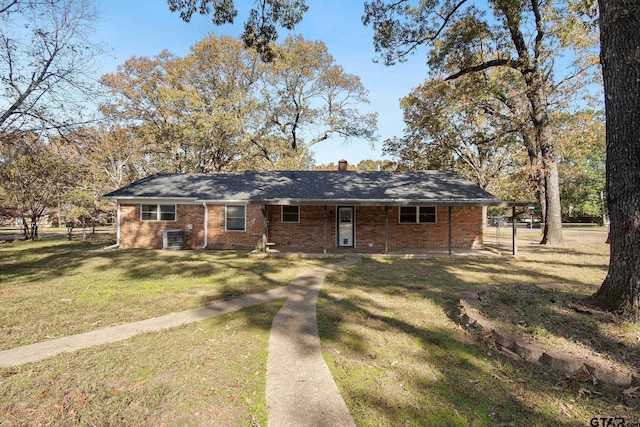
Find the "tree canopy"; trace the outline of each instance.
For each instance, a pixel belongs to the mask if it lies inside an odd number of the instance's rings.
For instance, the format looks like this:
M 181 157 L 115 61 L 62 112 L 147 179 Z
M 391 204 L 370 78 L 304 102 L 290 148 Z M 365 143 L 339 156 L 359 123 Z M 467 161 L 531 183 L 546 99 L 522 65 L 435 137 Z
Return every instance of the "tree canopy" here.
M 509 109 L 493 95 L 492 86 L 497 83 L 487 74 L 479 81 L 467 75 L 455 81 L 445 81 L 441 79 L 428 80 L 401 100 L 406 125 L 404 137 L 386 140 L 384 148 L 385 152 L 398 159 L 399 163 L 410 169 L 454 169 L 466 176 L 484 189 L 489 190 L 492 181 L 502 173 L 522 149 L 521 138 L 522 126 L 510 113 Z
M 376 114 L 359 112 L 359 106 L 367 103 L 367 92 L 358 77 L 345 71 L 328 52 L 324 43 L 307 41 L 300 37 L 289 37 L 280 45 L 272 46 L 274 57 L 270 63 L 263 63 L 252 49 L 246 49 L 238 39 L 212 36 L 196 44 L 185 58 L 178 58 L 165 51 L 154 58 L 130 58 L 116 73 L 103 76 L 102 81 L 114 95 L 112 101 L 104 106 L 103 111 L 113 120 L 135 131 L 138 138 L 144 141 L 145 155 L 140 157 L 140 168 L 149 174 L 158 171 L 183 172 L 215 172 L 254 169 L 304 169 L 311 165 L 311 148 L 333 137 L 345 141 L 355 137 L 372 141 L 376 139 Z
M 255 48 L 265 62 L 269 62 L 274 59 L 273 44 L 278 38 L 278 26 L 292 31 L 302 19 L 304 14 L 308 9 L 305 0 L 262 0 L 255 2 L 257 7 L 250 9 L 244 25 L 244 31 L 241 37 L 247 47 Z M 212 20 L 215 25 L 221 25 L 233 23 L 238 13 L 233 0 L 168 0 L 169 7 L 172 12 L 179 12 L 180 16 L 184 21 L 189 22 L 195 12 L 212 16 Z
M 364 23 L 373 27 L 375 48 L 383 62 L 389 66 L 404 60 L 422 46 L 428 47 L 428 65 L 434 75 L 443 75 L 445 79 L 451 80 L 497 68 L 509 70 L 527 100 L 527 115 L 533 129 L 534 152 L 540 153 L 540 169 L 544 177 L 545 225 L 542 243 L 558 243 L 562 241 L 560 191 L 555 149 L 551 134 L 549 108 L 559 85 L 565 82 L 589 81 L 589 74 L 584 72 L 594 66 L 591 53 L 596 41 L 594 29 L 575 12 L 585 6 L 586 2 L 570 3 L 542 3 L 537 0 L 494 0 L 484 3 L 466 0 L 425 2 L 412 0 L 387 1 L 376 0 L 365 3 Z M 576 59 L 571 65 L 558 68 L 555 64 L 568 57 Z M 571 92 L 579 92 L 581 85 L 576 85 Z

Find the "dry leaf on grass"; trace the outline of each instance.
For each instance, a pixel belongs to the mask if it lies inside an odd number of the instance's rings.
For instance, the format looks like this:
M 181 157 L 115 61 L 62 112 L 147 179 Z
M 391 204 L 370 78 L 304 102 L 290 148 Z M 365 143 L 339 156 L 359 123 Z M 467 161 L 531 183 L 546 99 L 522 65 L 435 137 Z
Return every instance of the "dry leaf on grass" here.
M 631 387 L 627 389 L 623 390 L 623 392 L 622 393 L 626 396 L 636 398 L 640 398 L 640 386 L 635 386 L 637 387 Z
M 492 378 L 496 379 L 502 382 L 508 383 L 512 383 L 513 381 L 513 380 L 506 378 L 504 378 L 494 373 L 491 373 Z
M 583 388 L 580 388 L 580 389 L 578 392 L 579 395 L 583 397 L 587 395 L 602 395 L 602 393 L 598 392 Z

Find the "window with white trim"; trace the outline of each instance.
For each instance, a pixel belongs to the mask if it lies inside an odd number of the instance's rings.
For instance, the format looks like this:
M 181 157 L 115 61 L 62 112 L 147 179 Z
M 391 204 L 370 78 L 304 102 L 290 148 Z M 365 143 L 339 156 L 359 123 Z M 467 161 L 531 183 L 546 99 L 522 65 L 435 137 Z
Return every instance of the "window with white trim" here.
M 299 206 L 291 206 L 287 205 L 282 207 L 282 214 L 281 218 L 283 223 L 299 223 L 300 219 L 299 212 Z
M 142 204 L 141 207 L 141 221 L 165 221 L 172 222 L 176 221 L 176 205 L 150 204 Z
M 401 206 L 399 213 L 399 223 L 416 223 L 435 224 L 437 221 L 437 211 L 436 207 L 432 206 Z
M 246 206 L 242 205 L 226 205 L 225 214 L 225 227 L 226 231 L 246 231 Z

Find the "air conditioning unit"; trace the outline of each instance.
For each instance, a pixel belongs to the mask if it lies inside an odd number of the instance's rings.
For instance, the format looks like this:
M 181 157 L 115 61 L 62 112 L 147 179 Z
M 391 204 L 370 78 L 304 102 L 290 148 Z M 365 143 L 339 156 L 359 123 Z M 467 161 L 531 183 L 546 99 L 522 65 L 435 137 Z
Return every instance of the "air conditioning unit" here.
M 163 249 L 184 249 L 185 245 L 185 232 L 182 230 L 165 230 L 163 233 Z

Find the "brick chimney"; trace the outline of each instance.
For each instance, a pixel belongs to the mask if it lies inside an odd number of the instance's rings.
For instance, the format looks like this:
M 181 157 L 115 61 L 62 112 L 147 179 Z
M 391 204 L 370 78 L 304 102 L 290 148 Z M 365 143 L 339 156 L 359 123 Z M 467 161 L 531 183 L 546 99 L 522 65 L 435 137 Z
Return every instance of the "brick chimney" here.
M 348 169 L 348 163 L 347 161 L 343 159 L 344 160 L 339 160 L 338 165 L 338 171 L 347 171 Z

